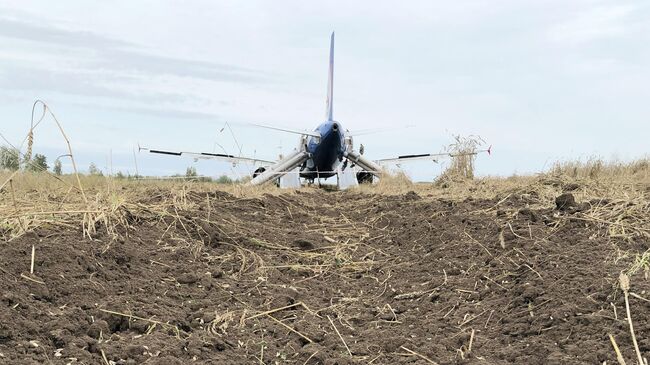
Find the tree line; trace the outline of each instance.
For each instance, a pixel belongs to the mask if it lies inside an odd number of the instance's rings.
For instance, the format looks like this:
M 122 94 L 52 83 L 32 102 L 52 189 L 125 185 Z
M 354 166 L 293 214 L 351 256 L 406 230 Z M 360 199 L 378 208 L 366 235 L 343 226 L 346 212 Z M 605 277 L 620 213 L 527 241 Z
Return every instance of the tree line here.
M 49 169 L 46 156 L 37 153 L 32 157 L 21 158 L 20 153 L 18 149 L 5 146 L 0 146 L 0 169 L 3 170 L 15 171 L 22 168 L 26 171 L 37 172 L 45 171 Z M 62 175 L 62 166 L 61 161 L 56 159 L 52 167 L 53 174 Z

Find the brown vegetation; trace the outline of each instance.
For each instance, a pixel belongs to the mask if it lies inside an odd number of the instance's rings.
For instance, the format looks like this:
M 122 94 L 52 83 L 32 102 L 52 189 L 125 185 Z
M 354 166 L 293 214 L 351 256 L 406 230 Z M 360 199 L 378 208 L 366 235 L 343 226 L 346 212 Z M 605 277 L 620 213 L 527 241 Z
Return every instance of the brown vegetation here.
M 383 179 L 379 184 L 341 193 L 310 188 L 284 192 L 272 186 L 253 187 L 195 182 L 135 181 L 96 176 L 79 177 L 23 173 L 0 176 L 0 234 L 5 241 L 0 246 L 0 358 L 16 364 L 37 361 L 100 363 L 291 363 L 295 364 L 346 363 L 550 363 L 614 363 L 617 356 L 612 339 L 628 362 L 637 358 L 634 342 L 644 357 L 650 349 L 650 318 L 647 314 L 650 260 L 650 185 L 647 160 L 628 164 L 563 164 L 539 176 L 453 180 L 446 185 L 414 184 L 402 176 Z M 619 272 L 627 275 L 629 288 L 619 289 Z M 628 317 L 634 319 L 634 332 L 629 331 Z

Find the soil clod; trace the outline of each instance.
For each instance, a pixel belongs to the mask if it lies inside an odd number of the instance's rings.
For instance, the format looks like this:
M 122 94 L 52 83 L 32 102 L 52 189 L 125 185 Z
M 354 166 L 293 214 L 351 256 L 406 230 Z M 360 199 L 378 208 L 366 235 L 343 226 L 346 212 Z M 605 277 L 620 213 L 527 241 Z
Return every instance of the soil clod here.
M 576 205 L 575 197 L 570 193 L 564 193 L 560 195 L 555 199 L 556 208 L 559 210 L 563 211 L 568 210 L 571 208 L 575 207 Z

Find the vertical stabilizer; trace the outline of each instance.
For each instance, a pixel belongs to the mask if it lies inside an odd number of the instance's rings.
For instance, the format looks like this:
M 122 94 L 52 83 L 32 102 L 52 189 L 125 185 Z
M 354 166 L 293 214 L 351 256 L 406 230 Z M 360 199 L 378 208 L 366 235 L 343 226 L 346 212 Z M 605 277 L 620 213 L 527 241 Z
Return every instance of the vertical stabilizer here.
M 332 32 L 331 36 L 330 53 L 329 62 L 328 85 L 327 89 L 326 112 L 326 116 L 328 121 L 333 121 L 333 88 L 334 66 L 334 32 Z

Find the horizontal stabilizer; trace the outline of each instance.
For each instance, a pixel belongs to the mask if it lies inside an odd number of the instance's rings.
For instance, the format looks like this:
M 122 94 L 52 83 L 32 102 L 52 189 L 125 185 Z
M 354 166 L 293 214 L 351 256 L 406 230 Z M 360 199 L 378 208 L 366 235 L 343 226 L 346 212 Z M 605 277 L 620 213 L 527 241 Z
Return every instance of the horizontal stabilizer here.
M 316 137 L 321 137 L 320 133 L 314 131 L 298 130 L 286 128 L 282 128 L 264 125 L 256 124 L 251 124 L 253 123 L 249 124 L 248 125 L 256 127 L 274 130 L 295 134 Z
M 407 129 L 416 127 L 414 126 L 416 125 L 406 125 L 402 126 L 382 128 L 374 128 L 358 130 L 353 130 L 349 131 L 349 134 L 355 137 L 365 135 L 375 134 L 388 132 Z

